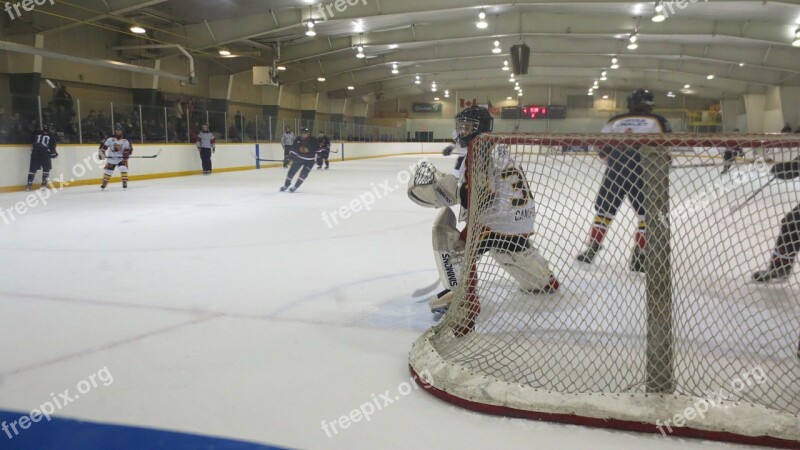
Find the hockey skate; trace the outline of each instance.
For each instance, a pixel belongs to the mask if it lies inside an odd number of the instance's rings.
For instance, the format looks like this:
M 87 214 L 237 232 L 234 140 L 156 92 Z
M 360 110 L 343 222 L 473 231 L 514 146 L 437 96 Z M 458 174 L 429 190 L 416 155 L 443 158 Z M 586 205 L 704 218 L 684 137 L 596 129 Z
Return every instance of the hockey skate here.
M 631 258 L 629 267 L 632 272 L 644 273 L 645 258 L 645 254 L 643 250 L 637 247 L 633 251 Z
M 27 191 L 31 191 L 33 190 L 32 185 L 33 184 L 29 183 L 25 185 L 27 186 L 26 187 L 25 190 Z
M 280 192 L 284 192 L 287 191 L 288 188 L 289 190 L 288 186 L 282 186 L 279 190 Z
M 788 264 L 776 265 L 773 261 L 770 265 L 769 269 L 756 272 L 753 275 L 753 281 L 760 283 L 767 283 L 773 281 L 780 281 L 789 277 L 792 272 L 792 264 Z
M 591 265 L 597 254 L 602 248 L 601 244 L 596 242 L 591 244 L 589 248 L 585 251 L 576 256 L 577 261 L 583 263 Z
M 289 192 L 292 193 L 297 192 L 295 191 L 299 188 L 296 186 L 289 188 Z
M 552 294 L 558 291 L 560 284 L 553 274 L 551 273 L 549 280 L 545 286 L 540 289 L 519 289 L 523 292 L 534 295 L 545 294 Z
M 442 315 L 448 310 L 450 305 L 454 298 L 453 292 L 449 289 L 445 289 L 439 293 L 428 302 L 432 313 L 435 315 Z

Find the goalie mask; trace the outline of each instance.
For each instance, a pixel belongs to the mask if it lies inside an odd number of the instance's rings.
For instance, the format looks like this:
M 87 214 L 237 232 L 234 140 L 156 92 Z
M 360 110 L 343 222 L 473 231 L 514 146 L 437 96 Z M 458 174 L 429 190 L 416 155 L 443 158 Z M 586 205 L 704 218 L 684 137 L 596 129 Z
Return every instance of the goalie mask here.
M 422 161 L 417 166 L 408 187 L 408 196 L 414 202 L 423 207 L 436 208 L 452 206 L 459 203 L 458 190 L 458 181 L 455 176 L 443 173 L 439 171 L 430 163 L 426 161 Z
M 458 136 L 465 144 L 469 144 L 475 137 L 482 133 L 493 131 L 493 118 L 487 109 L 479 106 L 473 106 L 460 112 L 456 117 L 456 129 Z

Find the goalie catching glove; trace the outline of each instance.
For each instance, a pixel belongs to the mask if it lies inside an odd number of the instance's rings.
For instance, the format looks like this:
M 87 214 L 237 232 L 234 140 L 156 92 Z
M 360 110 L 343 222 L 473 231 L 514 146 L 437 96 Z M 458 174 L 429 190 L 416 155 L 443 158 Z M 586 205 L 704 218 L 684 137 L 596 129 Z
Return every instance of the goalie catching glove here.
M 417 166 L 408 187 L 408 197 L 414 202 L 423 207 L 434 208 L 450 207 L 459 203 L 459 192 L 458 179 L 454 176 L 441 172 L 432 164 L 426 161 L 422 161 Z

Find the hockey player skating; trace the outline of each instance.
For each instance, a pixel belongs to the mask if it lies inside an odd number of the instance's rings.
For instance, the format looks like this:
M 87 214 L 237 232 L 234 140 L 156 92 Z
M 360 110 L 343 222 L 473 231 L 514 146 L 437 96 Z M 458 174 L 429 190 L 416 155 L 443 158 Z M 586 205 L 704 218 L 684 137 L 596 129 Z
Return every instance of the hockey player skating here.
M 741 156 L 742 152 L 742 147 L 738 145 L 732 148 L 726 148 L 723 152 L 723 164 L 724 162 L 723 170 L 720 175 L 728 174 L 734 163 L 736 158 Z M 734 132 L 739 132 L 739 129 L 735 129 Z
M 101 189 L 105 190 L 116 168 L 119 168 L 122 179 L 122 185 L 123 189 L 127 189 L 128 185 L 128 171 L 129 163 L 128 157 L 134 152 L 131 144 L 123 135 L 123 128 L 121 124 L 116 124 L 114 131 L 115 135 L 106 139 L 100 147 L 100 159 L 105 159 L 106 161 Z
M 324 163 L 326 171 L 329 167 L 329 158 L 331 147 L 331 141 L 323 131 L 320 131 L 318 137 L 318 145 L 319 147 L 317 151 L 317 170 L 321 169 Z
M 624 199 L 628 197 L 638 217 L 638 226 L 635 235 L 635 244 L 629 266 L 631 271 L 642 272 L 644 263 L 644 251 L 646 244 L 646 230 L 641 160 L 641 155 L 638 148 L 632 147 L 611 148 L 605 147 L 599 150 L 599 159 L 606 161 L 607 167 L 595 204 L 596 215 L 590 233 L 587 249 L 576 257 L 579 262 L 591 264 L 602 247 L 603 240 Z M 654 102 L 654 95 L 645 89 L 638 89 L 630 94 L 627 99 L 628 113 L 615 116 L 602 129 L 603 133 L 625 134 L 634 133 L 671 133 L 671 127 L 666 118 L 652 113 Z
M 203 124 L 200 131 L 196 136 L 197 147 L 201 157 L 203 174 L 209 176 L 212 172 L 212 165 L 211 156 L 215 151 L 215 146 L 216 140 L 214 134 L 210 132 L 207 124 Z
M 284 185 L 280 189 L 281 192 L 288 190 L 293 193 L 301 186 L 309 174 L 314 164 L 318 147 L 318 143 L 316 139 L 310 136 L 310 131 L 306 128 L 300 128 L 300 136 L 296 138 L 289 151 L 289 158 L 291 162 L 291 166 L 288 172 Z M 293 178 L 299 172 L 301 172 L 294 186 L 290 188 Z
M 772 254 L 772 259 L 767 269 L 753 273 L 753 280 L 760 283 L 783 280 L 791 275 L 793 266 L 800 251 L 800 203 L 793 210 L 786 215 L 782 222 L 779 236 Z M 795 178 L 800 178 L 800 158 L 793 161 L 775 164 L 770 171 L 776 178 L 784 180 L 791 180 Z
M 491 148 L 472 150 L 466 158 L 466 166 L 478 162 L 487 165 L 487 172 L 478 179 L 471 180 L 468 171 L 461 188 L 455 176 L 440 172 L 432 164 L 425 162 L 419 164 L 409 185 L 408 194 L 411 200 L 424 207 L 441 208 L 433 227 L 433 247 L 441 280 L 449 288 L 430 301 L 431 310 L 445 310 L 453 299 L 455 289 L 463 282 L 467 300 L 467 313 L 454 330 L 455 336 L 462 336 L 472 331 L 480 310 L 480 302 L 477 293 L 477 262 L 462 268 L 467 234 L 470 223 L 461 231 L 456 228 L 457 221 L 451 207 L 457 204 L 466 209 L 470 185 L 474 183 L 473 189 L 484 193 L 486 201 L 475 215 L 481 217 L 480 241 L 475 244 L 478 254 L 488 254 L 507 272 L 513 277 L 521 291 L 533 294 L 552 293 L 558 290 L 559 284 L 548 264 L 528 238 L 534 233 L 535 204 L 524 173 L 517 165 L 506 144 L 498 144 Z M 468 146 L 479 134 L 492 131 L 493 119 L 486 108 L 472 107 L 460 112 L 456 119 L 459 138 Z M 460 272 L 464 270 L 468 271 L 465 282 Z
M 33 142 L 27 179 L 26 190 L 30 191 L 36 174 L 38 170 L 42 170 L 42 176 L 41 189 L 46 189 L 50 188 L 48 181 L 50 173 L 52 169 L 52 160 L 58 156 L 57 149 L 57 139 L 54 133 L 50 133 L 52 126 L 45 124 L 35 133 Z
M 284 168 L 288 167 L 289 163 L 289 152 L 295 141 L 296 137 L 291 128 L 287 126 L 281 138 L 281 144 L 283 148 L 284 152 L 284 156 L 283 165 Z

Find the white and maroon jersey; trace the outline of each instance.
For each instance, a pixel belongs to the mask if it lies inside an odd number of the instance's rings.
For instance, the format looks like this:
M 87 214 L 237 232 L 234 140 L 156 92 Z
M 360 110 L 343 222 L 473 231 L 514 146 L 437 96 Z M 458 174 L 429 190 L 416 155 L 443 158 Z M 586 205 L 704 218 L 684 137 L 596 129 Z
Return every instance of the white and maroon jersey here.
M 107 138 L 101 146 L 101 149 L 105 150 L 106 159 L 109 164 L 118 164 L 122 162 L 124 158 L 124 152 L 132 153 L 133 149 L 129 141 L 124 138 L 118 139 L 114 136 Z
M 460 139 L 459 135 L 458 130 L 454 130 L 452 134 L 452 139 L 455 144 L 455 153 L 460 156 L 466 156 L 468 152 L 468 145 L 465 145 L 463 141 Z
M 484 183 L 488 182 L 488 192 L 484 194 L 491 200 L 482 214 L 482 220 L 491 231 L 504 234 L 529 235 L 533 233 L 536 207 L 528 181 L 523 170 L 517 165 L 506 144 L 497 144 L 492 151 L 492 173 Z
M 671 133 L 672 129 L 667 119 L 657 114 L 635 113 L 625 113 L 614 117 L 602 128 L 602 133 L 626 134 Z

